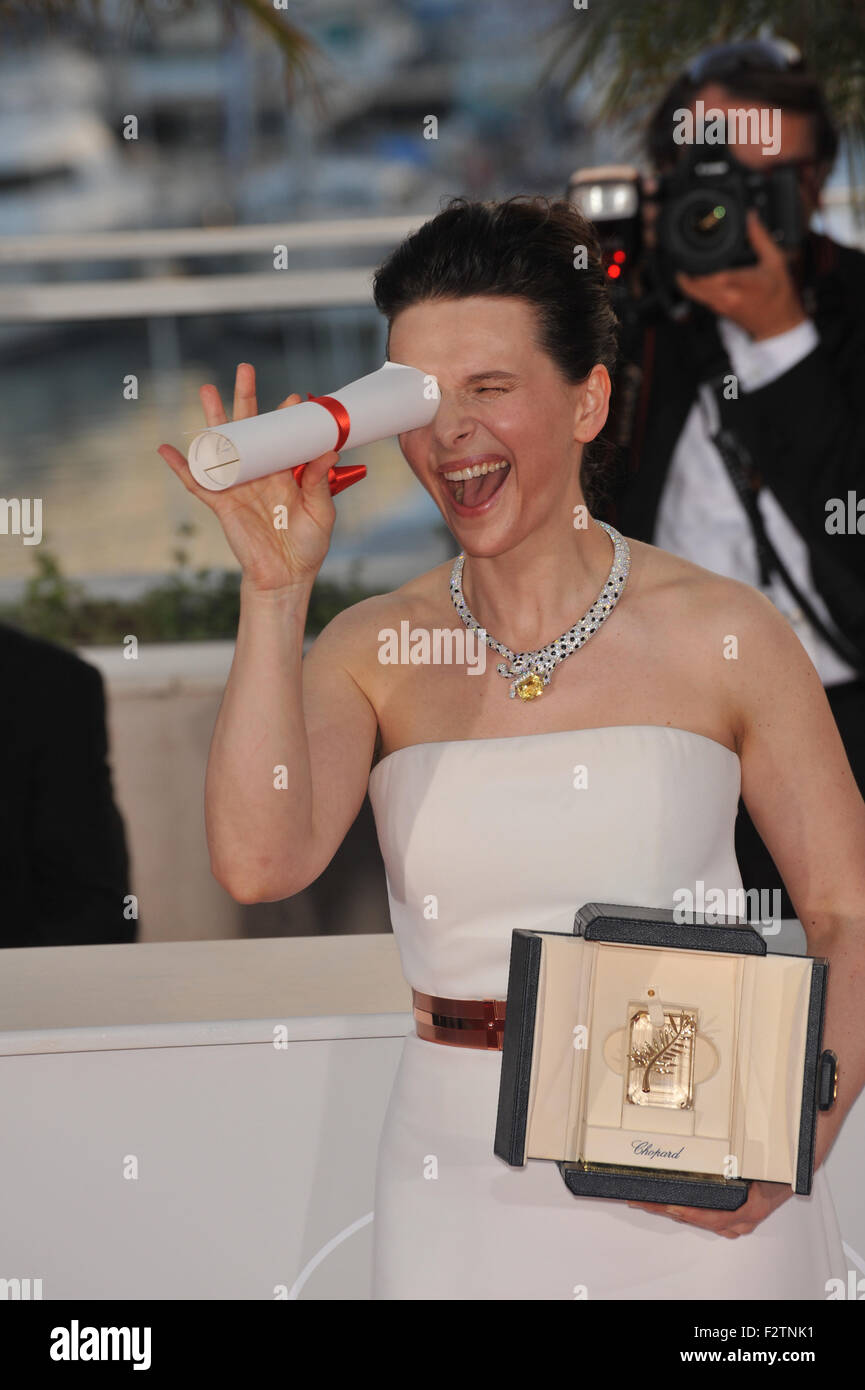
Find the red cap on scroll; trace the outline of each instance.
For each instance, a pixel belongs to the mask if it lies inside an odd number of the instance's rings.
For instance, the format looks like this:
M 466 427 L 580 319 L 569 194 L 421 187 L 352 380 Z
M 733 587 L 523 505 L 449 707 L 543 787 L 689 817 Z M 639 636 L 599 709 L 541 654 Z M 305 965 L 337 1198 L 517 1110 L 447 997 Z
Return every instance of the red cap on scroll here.
M 332 496 L 351 486 L 366 476 L 367 472 L 366 466 L 361 464 L 329 467 L 328 474 L 329 489 Z M 298 464 L 291 469 L 292 474 L 300 487 L 302 473 L 308 464 Z

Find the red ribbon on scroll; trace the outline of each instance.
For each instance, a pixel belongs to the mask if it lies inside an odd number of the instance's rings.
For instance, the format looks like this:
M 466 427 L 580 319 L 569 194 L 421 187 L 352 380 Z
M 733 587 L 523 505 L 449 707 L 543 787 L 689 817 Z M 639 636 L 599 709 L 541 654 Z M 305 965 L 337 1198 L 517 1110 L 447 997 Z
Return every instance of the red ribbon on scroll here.
M 308 400 L 320 404 L 331 413 L 338 427 L 337 441 L 333 447 L 337 453 L 343 447 L 350 431 L 350 417 L 348 411 L 336 398 L 328 396 L 315 397 L 308 393 Z M 365 477 L 367 470 L 365 465 L 358 464 L 354 465 L 331 467 L 328 472 L 329 489 L 332 496 Z M 302 474 L 307 465 L 301 464 L 291 469 L 296 482 L 300 485 Z
M 307 400 L 323 405 L 331 414 L 338 425 L 338 434 L 336 443 L 333 447 L 336 452 L 340 451 L 347 440 L 350 430 L 350 417 L 348 411 L 336 398 L 328 396 L 315 397 L 308 393 Z

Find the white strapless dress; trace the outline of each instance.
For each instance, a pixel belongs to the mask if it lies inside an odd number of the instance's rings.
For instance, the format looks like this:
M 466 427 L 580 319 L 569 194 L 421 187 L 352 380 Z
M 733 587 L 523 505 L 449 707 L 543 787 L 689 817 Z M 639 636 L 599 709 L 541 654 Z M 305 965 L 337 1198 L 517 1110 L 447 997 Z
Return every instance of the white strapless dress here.
M 506 998 L 511 934 L 516 927 L 571 933 L 575 909 L 591 901 L 671 908 L 676 890 L 742 888 L 733 842 L 742 771 L 736 753 L 708 737 L 674 727 L 631 725 L 412 745 L 386 756 L 371 770 L 369 792 L 386 871 L 392 921 L 407 982 L 423 992 L 453 998 Z M 380 1299 L 573 1299 L 581 1285 L 590 1299 L 825 1299 L 827 1278 L 847 1278 L 847 1264 L 824 1171 L 818 1168 L 810 1196 L 793 1195 L 751 1233 L 732 1240 L 614 1200 L 572 1196 L 553 1162 L 535 1160 L 513 1169 L 493 1153 L 502 1054 L 426 1042 L 411 1032 L 406 1038 L 380 1140 L 375 1199 L 373 1297 Z M 587 768 L 587 787 L 574 788 L 577 767 Z

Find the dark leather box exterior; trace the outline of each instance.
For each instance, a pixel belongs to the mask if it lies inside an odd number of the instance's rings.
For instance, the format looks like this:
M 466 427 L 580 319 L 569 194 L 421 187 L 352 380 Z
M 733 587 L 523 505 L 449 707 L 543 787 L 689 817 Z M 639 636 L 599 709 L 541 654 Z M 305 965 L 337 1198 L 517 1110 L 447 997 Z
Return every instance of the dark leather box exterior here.
M 543 936 L 566 934 L 514 929 L 512 936 L 506 1015 L 494 1153 L 512 1166 L 524 1166 L 529 1093 L 534 1042 L 534 1028 Z M 592 940 L 765 956 L 768 952 L 764 938 L 754 926 L 728 919 L 715 923 L 679 923 L 671 910 L 591 903 L 576 911 L 573 934 Z M 560 1160 L 557 1165 L 568 1188 L 576 1195 L 733 1210 L 746 1200 L 750 1183 L 747 1178 L 723 1178 L 670 1170 L 665 1171 Z M 804 1194 L 811 1192 L 816 1135 L 818 1069 L 820 1061 L 828 963 L 820 958 L 813 958 L 805 1057 L 803 1094 L 794 1192 Z
M 575 913 L 573 933 L 590 940 L 638 944 L 677 949 L 692 949 L 762 955 L 767 955 L 766 940 L 755 927 L 747 923 L 729 920 L 717 923 L 680 923 L 675 921 L 673 911 L 620 905 L 588 903 Z

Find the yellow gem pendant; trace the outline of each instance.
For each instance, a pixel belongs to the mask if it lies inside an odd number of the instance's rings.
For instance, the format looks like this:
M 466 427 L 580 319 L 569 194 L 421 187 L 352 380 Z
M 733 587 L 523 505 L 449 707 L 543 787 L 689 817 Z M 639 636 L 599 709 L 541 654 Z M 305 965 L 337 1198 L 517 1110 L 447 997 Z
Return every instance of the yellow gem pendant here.
M 533 672 L 521 679 L 516 685 L 516 692 L 520 699 L 525 700 L 530 700 L 541 696 L 543 692 L 543 683 L 540 676 L 537 673 Z
M 509 697 L 529 701 L 539 698 L 561 661 L 580 648 L 597 632 L 613 611 L 622 593 L 630 568 L 630 555 L 627 540 L 607 523 L 592 517 L 593 522 L 607 532 L 615 550 L 607 580 L 595 601 L 579 621 L 557 639 L 536 651 L 515 653 L 492 638 L 485 628 L 481 628 L 469 610 L 462 592 L 462 575 L 466 552 L 461 552 L 454 561 L 450 581 L 450 597 L 466 628 L 477 631 L 480 641 L 507 659 L 496 666 L 497 673 L 510 681 Z

